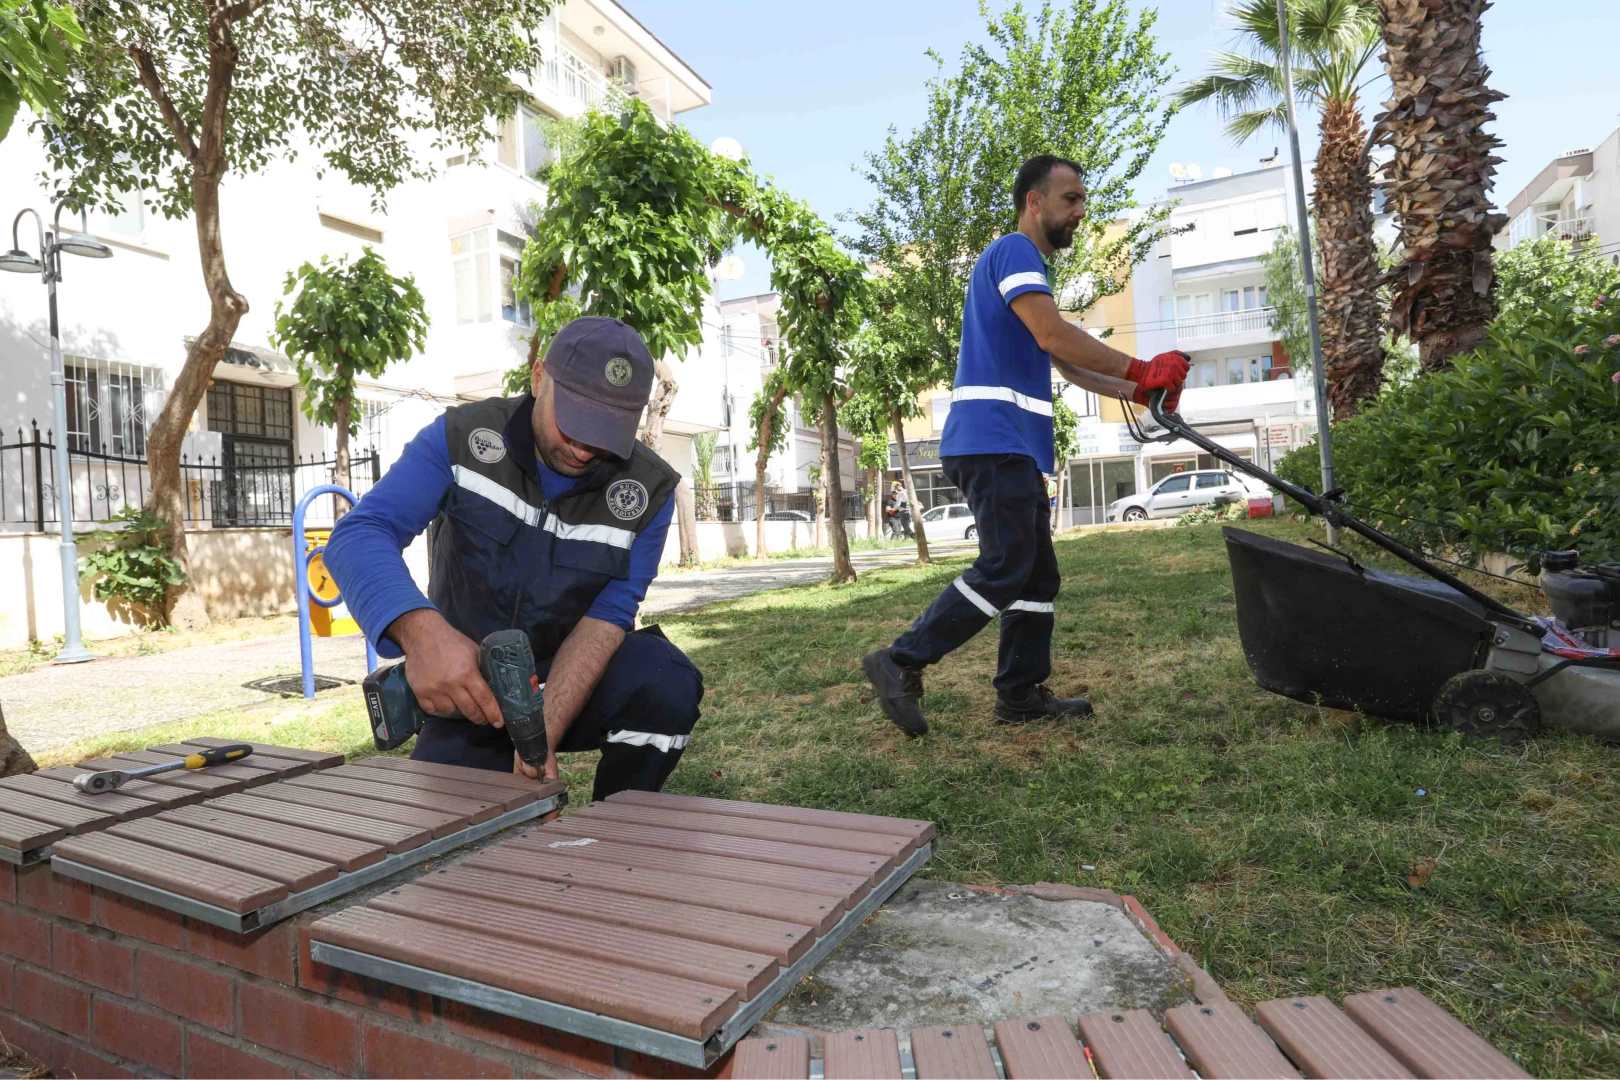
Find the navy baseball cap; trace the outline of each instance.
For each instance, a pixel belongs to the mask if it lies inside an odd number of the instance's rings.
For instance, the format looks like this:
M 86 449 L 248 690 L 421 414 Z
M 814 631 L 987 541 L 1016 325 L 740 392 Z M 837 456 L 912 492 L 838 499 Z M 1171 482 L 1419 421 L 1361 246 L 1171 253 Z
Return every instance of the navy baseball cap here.
M 574 441 L 605 450 L 624 460 L 630 458 L 643 409 L 649 400 L 654 374 L 653 360 L 638 333 L 623 321 L 603 316 L 582 316 L 566 324 L 554 337 L 545 354 L 545 372 L 553 380 L 556 423 L 565 435 Z

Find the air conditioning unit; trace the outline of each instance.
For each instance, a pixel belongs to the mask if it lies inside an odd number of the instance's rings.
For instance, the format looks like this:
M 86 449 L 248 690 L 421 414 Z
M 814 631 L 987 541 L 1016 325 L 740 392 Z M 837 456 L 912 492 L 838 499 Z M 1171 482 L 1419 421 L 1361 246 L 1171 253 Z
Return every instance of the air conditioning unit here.
M 633 95 L 637 94 L 639 89 L 637 69 L 635 64 L 629 57 L 621 55 L 613 59 L 610 70 L 611 77 L 621 85 L 626 93 Z

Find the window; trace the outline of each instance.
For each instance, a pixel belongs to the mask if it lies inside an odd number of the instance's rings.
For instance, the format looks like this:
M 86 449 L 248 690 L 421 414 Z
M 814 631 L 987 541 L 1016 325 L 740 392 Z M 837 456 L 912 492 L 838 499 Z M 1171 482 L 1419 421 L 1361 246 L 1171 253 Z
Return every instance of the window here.
M 481 228 L 452 237 L 450 242 L 454 272 L 458 323 L 491 322 L 491 285 L 488 249 L 489 245 L 489 230 Z
M 944 427 L 951 408 L 951 398 L 947 395 L 937 395 L 931 398 L 930 407 L 933 430 L 937 433 L 942 431 Z
M 294 503 L 293 478 L 293 402 L 291 389 L 219 381 L 210 386 L 207 393 L 208 430 L 223 433 L 223 456 L 217 478 L 211 482 L 212 522 L 218 526 L 244 526 L 289 523 Z
M 1188 295 L 1180 295 L 1176 297 L 1176 318 L 1183 319 L 1214 313 L 1214 296 L 1210 293 Z
M 730 324 L 726 324 L 721 327 L 720 339 L 722 356 L 728 357 L 734 354 L 733 330 Z
M 948 518 L 966 518 L 971 517 L 971 511 L 969 507 L 962 505 L 951 505 L 948 511 Z
M 361 423 L 357 446 L 351 445 L 351 454 L 357 461 L 370 451 L 382 449 L 385 444 L 387 429 L 387 404 L 380 401 L 356 398 L 354 405 L 360 416 Z
M 1157 488 L 1156 493 L 1161 494 L 1183 492 L 1188 490 L 1191 482 L 1191 475 L 1181 474 L 1169 477 Z
M 1226 379 L 1226 384 L 1240 384 L 1244 382 L 1249 361 L 1243 358 L 1230 358 L 1225 361 Z
M 1175 318 L 1175 298 L 1171 296 L 1161 296 L 1159 300 L 1159 321 L 1165 328 L 1173 325 Z
M 1222 294 L 1222 311 L 1235 312 L 1241 310 L 1242 294 L 1240 290 L 1224 290 Z
M 520 107 L 516 113 L 501 120 L 497 127 L 497 161 L 504 166 L 531 177 L 555 158 L 542 127 L 545 115 L 527 107 Z
M 67 357 L 64 363 L 68 445 L 70 450 L 139 458 L 145 455 L 145 439 L 150 419 L 161 406 L 161 374 L 153 370 L 115 362 Z
M 1238 236 L 1256 234 L 1258 230 L 1257 203 L 1251 202 L 1236 204 L 1230 207 L 1230 218 L 1233 235 Z
M 1199 473 L 1196 486 L 1199 490 L 1225 487 L 1230 480 L 1225 473 Z
M 1256 205 L 1256 223 L 1261 230 L 1269 231 L 1277 229 L 1283 226 L 1285 222 L 1284 207 L 1284 198 L 1280 195 L 1258 201 Z
M 1188 382 L 1189 388 L 1210 387 L 1216 385 L 1216 364 L 1212 361 L 1205 361 L 1194 364 Z
M 500 249 L 499 262 L 501 297 L 501 315 L 504 320 L 526 328 L 532 327 L 534 323 L 531 304 L 527 298 L 519 297 L 516 290 L 521 266 L 521 253 L 526 241 L 503 230 L 496 230 Z
M 207 396 L 208 430 L 238 436 L 291 443 L 293 435 L 293 407 L 291 389 L 219 381 L 209 387 Z
M 144 203 L 141 192 L 137 190 L 119 193 L 115 195 L 120 207 L 119 211 L 110 217 L 109 223 L 112 231 L 121 235 L 138 237 L 144 233 L 146 218 Z
M 1266 286 L 1247 286 L 1242 289 L 1242 310 L 1252 310 L 1267 306 L 1267 297 Z
M 1081 390 L 1072 404 L 1073 410 L 1078 418 L 1096 417 L 1100 415 L 1098 395 L 1092 392 Z
M 722 426 L 729 429 L 733 422 L 733 397 L 728 388 L 721 392 L 721 410 Z

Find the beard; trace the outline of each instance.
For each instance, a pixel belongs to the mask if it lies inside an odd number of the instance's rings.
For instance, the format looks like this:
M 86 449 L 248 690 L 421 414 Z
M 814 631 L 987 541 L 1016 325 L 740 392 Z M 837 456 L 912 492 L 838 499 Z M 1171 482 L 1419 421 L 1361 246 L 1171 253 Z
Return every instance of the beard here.
M 1054 250 L 1061 250 L 1069 248 L 1072 244 L 1075 228 L 1064 224 L 1050 224 L 1042 221 L 1043 231 L 1048 242 Z

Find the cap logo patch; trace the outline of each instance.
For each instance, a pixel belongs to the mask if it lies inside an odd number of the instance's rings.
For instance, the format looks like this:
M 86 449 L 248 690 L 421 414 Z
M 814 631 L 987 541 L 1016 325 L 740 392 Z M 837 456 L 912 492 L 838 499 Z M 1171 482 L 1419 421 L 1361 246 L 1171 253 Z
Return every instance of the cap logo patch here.
M 622 388 L 629 385 L 633 377 L 633 369 L 629 360 L 623 357 L 613 357 L 607 363 L 605 369 L 605 376 L 608 382 L 615 387 Z
M 476 459 L 487 464 L 499 463 L 506 455 L 506 448 L 500 434 L 492 429 L 481 427 L 470 432 L 468 439 L 469 448 Z
M 622 479 L 609 486 L 606 493 L 606 502 L 609 510 L 617 518 L 627 521 L 636 519 L 644 513 L 648 504 L 648 494 L 646 488 L 640 483 L 631 479 Z

